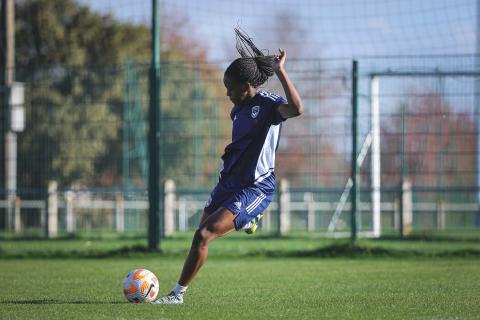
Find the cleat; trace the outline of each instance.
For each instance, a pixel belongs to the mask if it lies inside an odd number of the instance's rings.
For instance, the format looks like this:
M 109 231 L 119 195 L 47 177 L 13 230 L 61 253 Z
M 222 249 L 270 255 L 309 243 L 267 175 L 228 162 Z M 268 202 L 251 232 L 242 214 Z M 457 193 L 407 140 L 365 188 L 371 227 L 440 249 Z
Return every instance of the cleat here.
M 152 304 L 183 304 L 183 294 L 176 295 L 173 291 L 167 295 L 160 298 L 152 302 Z
M 263 214 L 260 214 L 242 228 L 247 234 L 251 234 L 255 233 L 258 227 L 258 224 L 260 220 L 263 216 Z

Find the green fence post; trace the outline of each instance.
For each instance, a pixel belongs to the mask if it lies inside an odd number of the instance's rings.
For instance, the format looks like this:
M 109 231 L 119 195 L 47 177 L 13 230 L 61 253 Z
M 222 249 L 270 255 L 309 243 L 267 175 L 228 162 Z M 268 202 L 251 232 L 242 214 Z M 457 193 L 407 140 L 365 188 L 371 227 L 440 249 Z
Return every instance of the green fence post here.
M 399 234 L 401 239 L 406 235 L 408 230 L 404 230 L 405 218 L 405 214 L 406 210 L 404 200 L 404 184 L 408 179 L 409 170 L 408 163 L 407 137 L 408 125 L 408 104 L 402 104 L 401 109 L 402 128 L 401 145 L 401 170 L 400 193 L 400 227 Z
M 148 190 L 149 206 L 149 215 L 148 244 L 149 250 L 156 250 L 159 248 L 160 236 L 160 222 L 161 217 L 160 212 L 160 202 L 162 198 L 161 194 L 160 167 L 159 149 L 160 129 L 160 44 L 159 33 L 160 29 L 159 18 L 159 9 L 158 0 L 152 0 L 151 58 L 150 77 L 150 97 L 149 120 L 149 184 Z
M 357 235 L 357 215 L 360 195 L 358 167 L 357 159 L 358 149 L 358 142 L 357 144 L 358 136 L 358 62 L 355 60 L 353 60 L 352 69 L 352 98 L 351 102 L 352 108 L 352 146 L 351 169 L 351 173 L 353 184 L 351 190 L 351 239 L 352 243 L 356 241 Z

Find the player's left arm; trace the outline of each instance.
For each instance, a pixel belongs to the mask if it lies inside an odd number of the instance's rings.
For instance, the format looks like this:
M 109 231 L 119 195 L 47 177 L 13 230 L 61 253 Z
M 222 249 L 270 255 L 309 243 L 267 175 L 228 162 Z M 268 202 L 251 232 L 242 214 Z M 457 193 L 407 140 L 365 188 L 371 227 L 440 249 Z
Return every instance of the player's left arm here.
M 280 55 L 276 56 L 273 65 L 274 70 L 281 83 L 285 93 L 288 103 L 279 105 L 278 110 L 281 116 L 285 119 L 295 117 L 301 115 L 304 111 L 301 99 L 299 94 L 295 87 L 289 78 L 285 68 L 286 53 L 283 49 L 279 49 Z

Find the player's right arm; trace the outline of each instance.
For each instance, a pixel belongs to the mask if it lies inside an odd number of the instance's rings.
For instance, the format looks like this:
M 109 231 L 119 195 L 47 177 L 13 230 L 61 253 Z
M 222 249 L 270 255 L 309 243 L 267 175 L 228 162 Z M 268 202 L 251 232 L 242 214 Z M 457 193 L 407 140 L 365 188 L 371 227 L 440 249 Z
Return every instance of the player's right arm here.
M 295 87 L 289 78 L 285 68 L 286 53 L 283 49 L 279 49 L 280 55 L 275 57 L 273 65 L 275 72 L 281 83 L 285 93 L 287 100 L 288 104 L 282 104 L 278 107 L 278 111 L 283 118 L 286 119 L 298 116 L 302 114 L 304 109 L 303 108 L 302 102 L 299 94 Z

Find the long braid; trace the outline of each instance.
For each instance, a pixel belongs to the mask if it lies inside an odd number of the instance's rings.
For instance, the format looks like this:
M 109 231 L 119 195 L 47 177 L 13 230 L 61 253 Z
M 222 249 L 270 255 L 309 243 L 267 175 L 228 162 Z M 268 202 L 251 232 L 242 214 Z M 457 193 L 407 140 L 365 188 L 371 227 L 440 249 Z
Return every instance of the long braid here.
M 257 48 L 254 44 L 252 40 L 246 33 L 242 33 L 239 28 L 235 28 L 236 40 L 236 46 L 237 50 L 243 58 L 244 57 L 249 57 L 264 56 L 263 52 Z
M 273 65 L 274 57 L 264 55 L 262 51 L 257 48 L 251 39 L 246 33 L 235 27 L 236 41 L 236 48 L 241 56 L 241 58 L 236 59 L 227 69 L 225 73 L 234 77 L 243 82 L 249 82 L 252 86 L 257 87 L 265 83 L 268 79 L 268 78 L 274 74 Z

